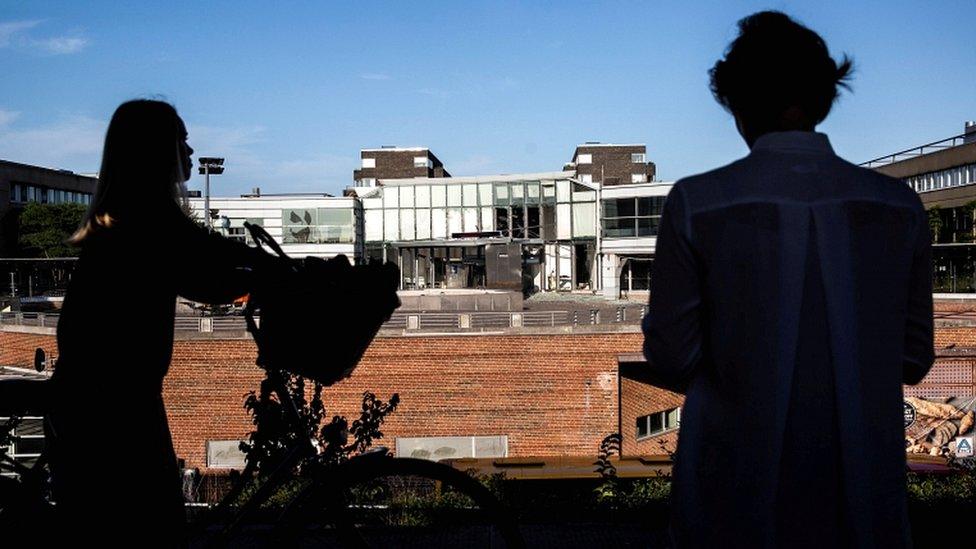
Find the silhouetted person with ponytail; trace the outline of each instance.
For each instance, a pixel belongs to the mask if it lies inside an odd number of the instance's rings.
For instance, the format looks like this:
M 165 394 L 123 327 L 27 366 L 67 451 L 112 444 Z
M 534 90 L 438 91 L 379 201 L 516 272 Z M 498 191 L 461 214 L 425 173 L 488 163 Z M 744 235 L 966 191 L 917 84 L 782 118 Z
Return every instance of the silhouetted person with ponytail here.
M 71 240 L 82 250 L 66 295 L 57 330 L 59 354 L 53 380 L 57 397 L 50 417 L 56 436 L 51 454 L 57 512 L 68 540 L 108 546 L 175 546 L 183 543 L 185 515 L 179 473 L 161 393 L 172 352 L 176 296 L 207 303 L 228 303 L 249 292 L 255 271 L 278 269 L 280 261 L 255 248 L 220 237 L 197 225 L 184 214 L 185 185 L 193 166 L 185 126 L 173 106 L 160 101 L 138 100 L 122 104 L 113 115 L 107 133 L 97 188 L 84 221 Z
M 911 546 L 907 515 L 902 384 L 920 382 L 933 363 L 932 289 L 928 221 L 918 195 L 905 183 L 846 162 L 835 154 L 825 134 L 815 132 L 849 78 L 851 61 L 834 62 L 820 36 L 779 12 L 761 12 L 739 21 L 739 35 L 711 71 L 711 89 L 716 99 L 733 115 L 739 132 L 751 149 L 748 156 L 719 169 L 677 181 L 666 201 L 657 243 L 649 310 L 643 325 L 648 374 L 656 384 L 686 394 L 673 479 L 672 534 L 676 547 L 854 547 L 895 548 Z

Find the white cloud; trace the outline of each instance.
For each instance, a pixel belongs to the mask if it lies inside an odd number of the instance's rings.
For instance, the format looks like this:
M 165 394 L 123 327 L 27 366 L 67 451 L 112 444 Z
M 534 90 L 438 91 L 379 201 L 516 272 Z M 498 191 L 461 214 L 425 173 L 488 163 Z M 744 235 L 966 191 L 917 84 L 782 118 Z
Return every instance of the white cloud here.
M 78 172 L 90 172 L 97 171 L 107 122 L 84 115 L 70 115 L 54 122 L 29 128 L 20 128 L 11 123 L 19 117 L 19 113 L 8 111 L 0 111 L 0 150 L 6 160 L 55 168 L 66 168 Z
M 8 47 L 17 38 L 22 36 L 25 31 L 34 27 L 41 22 L 35 20 L 33 21 L 16 21 L 0 22 L 0 47 Z
M 18 118 L 20 113 L 15 111 L 11 111 L 0 109 L 0 130 L 1 130 Z
M 77 53 L 86 47 L 89 43 L 88 39 L 81 37 L 73 37 L 64 36 L 60 37 L 56 37 L 40 40 L 35 40 L 31 42 L 35 47 L 50 54 L 57 55 Z
M 420 94 L 443 99 L 448 97 L 452 94 L 450 92 L 442 89 L 437 88 L 433 88 L 428 87 L 416 90 Z
M 388 75 L 383 73 L 365 73 L 358 75 L 361 79 L 377 81 L 382 81 L 389 80 L 392 78 Z
M 0 48 L 7 47 L 14 47 L 27 50 L 31 50 L 50 55 L 60 55 L 77 53 L 89 45 L 89 40 L 77 33 L 58 36 L 43 37 L 39 38 L 33 35 L 32 30 L 42 22 L 37 20 L 28 20 L 26 21 L 14 21 L 0 22 Z

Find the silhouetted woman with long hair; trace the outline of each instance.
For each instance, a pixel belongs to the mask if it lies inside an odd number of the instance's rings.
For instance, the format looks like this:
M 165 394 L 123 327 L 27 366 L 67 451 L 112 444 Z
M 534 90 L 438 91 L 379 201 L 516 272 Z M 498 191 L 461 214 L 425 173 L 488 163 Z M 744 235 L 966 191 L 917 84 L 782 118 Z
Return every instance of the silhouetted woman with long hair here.
M 171 546 L 183 543 L 185 517 L 179 472 L 161 394 L 172 353 L 176 295 L 207 303 L 228 303 L 248 292 L 252 269 L 275 268 L 277 260 L 255 248 L 220 237 L 195 224 L 184 214 L 185 186 L 193 165 L 184 124 L 173 107 L 162 101 L 138 100 L 122 104 L 114 113 L 107 132 L 97 189 L 85 218 L 70 240 L 82 250 L 65 299 L 57 331 L 59 355 L 53 378 L 57 396 L 50 420 L 55 435 L 51 455 L 58 515 L 73 539 Z

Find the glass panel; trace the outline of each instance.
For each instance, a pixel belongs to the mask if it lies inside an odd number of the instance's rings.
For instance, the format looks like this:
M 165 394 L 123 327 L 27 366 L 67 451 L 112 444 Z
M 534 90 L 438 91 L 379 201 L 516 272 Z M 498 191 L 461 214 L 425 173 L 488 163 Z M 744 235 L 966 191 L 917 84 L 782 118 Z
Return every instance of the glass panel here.
M 574 191 L 572 194 L 572 199 L 574 202 L 578 202 L 595 201 L 596 197 L 595 191 L 590 190 L 588 191 Z
M 638 215 L 645 216 L 653 215 L 657 216 L 662 214 L 664 201 L 664 197 L 640 197 L 638 200 Z M 632 215 L 630 214 L 621 214 L 624 215 Z
M 481 223 L 482 231 L 495 231 L 494 224 L 495 219 L 494 214 L 494 209 L 490 207 L 481 207 Z
M 512 224 L 512 238 L 526 238 L 525 228 L 524 209 L 522 206 L 513 206 L 511 207 L 512 217 L 511 216 Z
M 675 408 L 676 409 L 669 410 L 666 415 L 666 429 L 672 429 L 677 428 L 679 423 L 679 409 Z
M 383 241 L 383 210 L 366 210 L 364 219 L 365 229 L 365 237 L 366 241 Z
M 443 239 L 447 237 L 447 215 L 445 209 L 435 209 L 431 211 L 432 215 L 431 220 L 431 236 L 435 239 Z
M 313 235 L 314 228 L 316 225 L 316 212 L 312 209 L 282 209 L 282 234 L 284 243 L 308 243 L 316 241 Z
M 606 238 L 636 237 L 636 224 L 634 218 L 603 218 L 603 226 L 604 230 L 603 235 Z
M 390 186 L 388 187 L 384 187 L 383 190 L 384 208 L 395 208 L 399 207 L 398 194 L 398 188 L 394 186 Z
M 478 208 L 463 208 L 464 232 L 475 232 L 479 231 L 478 216 Z
M 404 186 L 399 188 L 400 208 L 409 208 L 414 206 L 414 186 Z
M 415 215 L 413 209 L 399 209 L 400 221 L 400 240 L 413 240 L 415 237 Z
M 461 206 L 462 192 L 461 185 L 448 185 L 447 188 L 447 205 L 450 207 L 457 207 Z
M 625 198 L 623 199 L 612 199 L 604 200 L 604 215 L 607 217 L 624 217 L 636 215 L 635 202 L 634 198 Z
M 541 238 L 540 213 L 540 206 L 526 206 L 528 238 Z
M 571 204 L 567 203 L 562 204 L 557 204 L 556 209 L 556 221 L 557 231 L 556 238 L 562 240 L 567 240 L 571 238 L 571 214 L 572 216 Z
M 494 207 L 495 216 L 494 214 L 495 221 L 494 224 L 496 228 L 495 230 L 499 231 L 504 236 L 509 236 L 509 209 L 504 207 Z
M 550 204 L 555 203 L 555 197 L 556 191 L 555 186 L 542 186 L 543 196 L 543 202 Z
M 508 184 L 501 183 L 503 184 L 495 184 L 495 205 L 507 205 L 510 203 L 509 194 L 509 190 Z
M 427 209 L 418 209 L 416 212 L 416 236 L 418 240 L 430 239 L 431 235 L 430 225 L 431 221 L 431 210 Z
M 595 203 L 576 203 L 572 204 L 573 220 L 573 228 L 572 232 L 574 237 L 587 237 L 596 235 L 595 218 Z
M 435 185 L 431 187 L 431 205 L 434 207 L 444 207 L 446 204 L 446 191 L 445 186 L 441 185 Z
M 649 416 L 649 428 L 651 434 L 663 431 L 663 413 L 656 413 Z
M 492 189 L 492 185 L 489 183 L 480 183 L 478 187 L 480 203 L 481 206 L 489 206 L 493 204 Z
M 648 416 L 637 417 L 636 423 L 637 433 L 637 437 L 640 438 L 648 435 L 648 427 L 647 422 Z
M 566 180 L 560 180 L 556 182 L 556 194 L 557 202 L 570 202 L 570 181 Z
M 460 208 L 450 208 L 447 210 L 448 230 L 448 235 L 449 237 L 456 233 L 459 233 L 463 232 L 463 222 L 461 210 Z
M 430 186 L 426 185 L 423 185 L 415 187 L 415 205 L 419 208 L 423 208 L 430 207 Z
M 351 209 L 339 208 L 319 208 L 317 212 L 319 225 L 351 225 L 353 222 L 353 213 Z
M 524 199 L 524 182 L 511 183 L 511 197 L 513 201 L 517 199 Z
M 393 209 L 384 209 L 384 239 L 388 241 L 395 241 L 399 239 L 399 210 Z
M 536 182 L 529 182 L 526 187 L 527 193 L 527 202 L 534 204 L 539 203 L 540 199 L 540 185 Z
M 653 218 L 637 218 L 638 226 L 638 236 L 654 236 L 658 234 L 659 222 L 660 218 L 655 217 Z
M 463 184 L 463 205 L 467 207 L 472 206 L 477 206 L 478 194 L 478 189 L 476 184 Z
M 382 208 L 383 201 L 382 197 L 376 197 L 374 198 L 366 198 L 362 200 L 364 209 L 375 209 Z

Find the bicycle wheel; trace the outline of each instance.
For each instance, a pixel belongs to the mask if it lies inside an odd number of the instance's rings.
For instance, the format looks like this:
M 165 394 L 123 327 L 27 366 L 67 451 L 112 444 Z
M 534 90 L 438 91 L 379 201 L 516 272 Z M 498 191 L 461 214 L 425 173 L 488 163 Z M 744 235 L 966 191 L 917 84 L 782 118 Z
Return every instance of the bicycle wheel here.
M 322 543 L 336 542 L 349 547 L 494 547 L 523 548 L 524 542 L 514 517 L 484 485 L 467 474 L 450 466 L 426 460 L 377 456 L 360 456 L 326 471 L 295 498 L 279 522 L 281 534 L 295 541 L 299 538 L 310 538 Z

